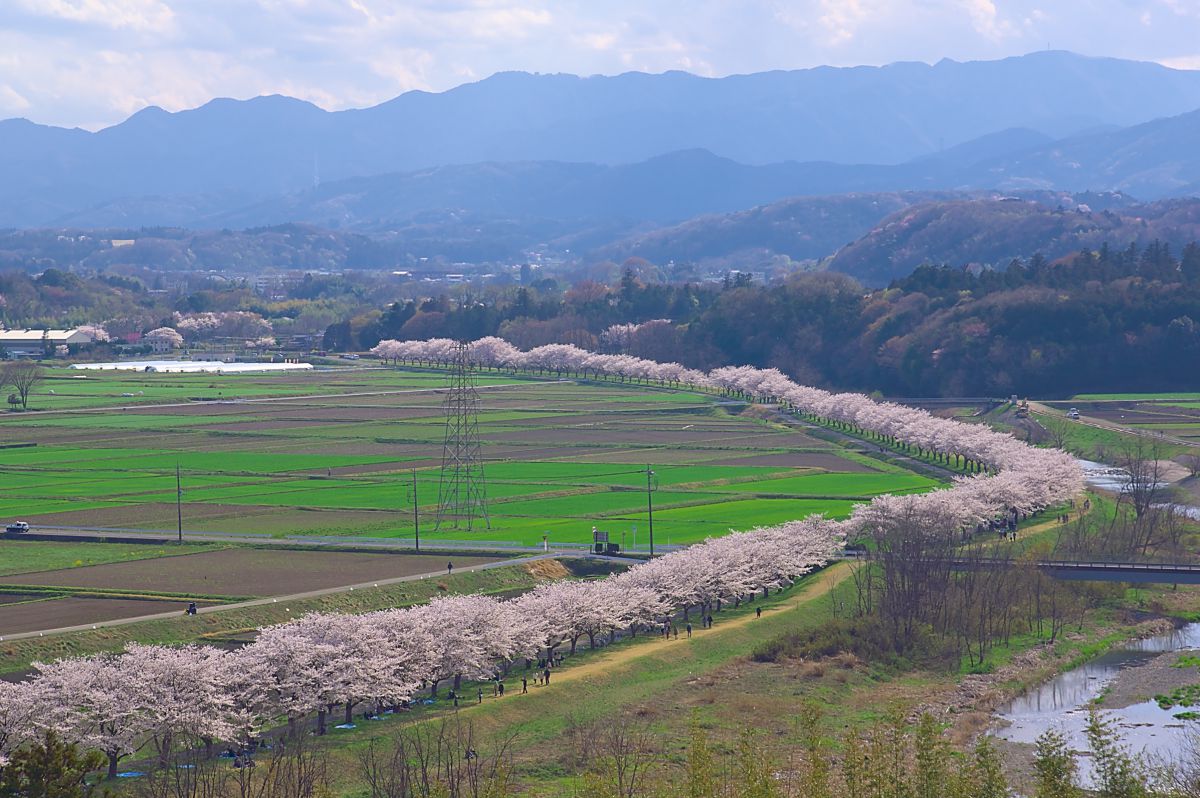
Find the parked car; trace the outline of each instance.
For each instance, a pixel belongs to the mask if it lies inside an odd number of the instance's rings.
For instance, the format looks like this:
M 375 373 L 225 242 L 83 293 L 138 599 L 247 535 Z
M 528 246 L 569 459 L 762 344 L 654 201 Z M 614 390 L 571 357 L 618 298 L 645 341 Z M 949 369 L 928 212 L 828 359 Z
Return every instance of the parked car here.
M 1074 407 L 1069 409 L 1067 414 L 1069 418 L 1074 419 L 1079 419 L 1080 417 L 1079 411 Z

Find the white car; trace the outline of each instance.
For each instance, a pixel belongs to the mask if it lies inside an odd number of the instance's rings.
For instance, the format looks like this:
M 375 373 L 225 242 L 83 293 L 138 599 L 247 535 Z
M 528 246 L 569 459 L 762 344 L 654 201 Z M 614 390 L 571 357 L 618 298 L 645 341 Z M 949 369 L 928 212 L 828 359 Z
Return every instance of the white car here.
M 1068 410 L 1067 416 L 1072 419 L 1079 419 L 1080 417 L 1079 411 L 1073 407 Z

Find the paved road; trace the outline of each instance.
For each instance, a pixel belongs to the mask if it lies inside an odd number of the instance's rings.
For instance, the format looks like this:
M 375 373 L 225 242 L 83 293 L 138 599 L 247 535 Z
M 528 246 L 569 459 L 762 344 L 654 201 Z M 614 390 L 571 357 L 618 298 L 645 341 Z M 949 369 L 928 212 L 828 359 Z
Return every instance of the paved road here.
M 220 531 L 191 531 L 184 529 L 183 536 L 184 543 L 226 543 L 267 546 L 308 547 L 331 549 L 369 549 L 410 551 L 414 549 L 413 538 L 375 538 L 320 536 L 273 537 L 261 534 Z M 115 527 L 70 526 L 35 524 L 29 533 L 21 535 L 20 539 L 35 540 L 44 539 L 114 540 L 140 542 L 151 544 L 177 542 L 177 530 Z M 541 546 L 523 546 L 502 541 L 423 539 L 421 548 L 433 551 L 470 549 L 506 553 L 536 553 L 548 551 Z M 556 544 L 552 550 L 587 550 L 587 544 Z

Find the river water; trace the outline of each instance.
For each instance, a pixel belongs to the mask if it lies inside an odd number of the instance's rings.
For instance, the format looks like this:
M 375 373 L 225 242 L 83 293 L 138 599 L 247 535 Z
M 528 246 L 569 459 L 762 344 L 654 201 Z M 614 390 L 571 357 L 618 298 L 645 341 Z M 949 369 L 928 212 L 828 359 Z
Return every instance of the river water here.
M 1088 705 L 1104 691 L 1122 669 L 1136 667 L 1163 653 L 1200 649 L 1200 623 L 1190 623 L 1168 634 L 1131 642 L 1064 673 L 1019 697 L 996 713 L 1002 722 L 995 733 L 997 737 L 1014 742 L 1032 744 L 1046 729 L 1056 729 L 1064 735 L 1070 748 L 1077 751 L 1087 751 L 1088 747 L 1084 731 L 1088 721 Z M 1163 711 L 1153 699 L 1122 708 L 1100 710 L 1102 715 L 1116 721 L 1125 743 L 1132 752 L 1145 754 L 1148 758 L 1169 759 L 1180 752 L 1189 735 L 1188 725 L 1200 731 L 1200 724 L 1174 717 L 1189 708 L 1176 706 Z M 1080 775 L 1086 786 L 1090 780 L 1090 759 L 1079 757 Z
M 1082 468 L 1086 484 L 1090 487 L 1115 493 L 1122 492 L 1129 481 L 1129 474 L 1123 469 L 1106 464 L 1088 460 L 1076 458 L 1077 464 Z M 1200 520 L 1200 506 L 1185 504 L 1173 504 L 1177 512 L 1192 519 Z M 1166 483 L 1161 483 L 1159 487 L 1166 487 Z

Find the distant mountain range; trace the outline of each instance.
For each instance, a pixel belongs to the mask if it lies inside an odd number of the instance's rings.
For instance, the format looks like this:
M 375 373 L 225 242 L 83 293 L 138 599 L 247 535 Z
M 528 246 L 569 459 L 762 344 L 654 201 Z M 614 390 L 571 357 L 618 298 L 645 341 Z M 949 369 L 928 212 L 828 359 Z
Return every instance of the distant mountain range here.
M 967 188 L 1118 189 L 1146 198 L 1191 193 L 1200 183 L 1194 147 L 1200 126 L 1200 72 L 1173 70 L 1155 64 L 1042 52 L 998 61 L 810 69 L 709 79 L 678 72 L 594 77 L 505 73 L 439 94 L 410 92 L 372 108 L 331 113 L 290 97 L 220 100 L 177 114 L 150 107 L 98 133 L 41 126 L 22 120 L 0 121 L 0 226 L 180 224 L 205 227 L 309 221 L 377 232 L 408 227 L 423 215 L 473 217 L 527 229 L 529 239 L 595 227 L 609 232 L 768 203 L 788 196 Z

